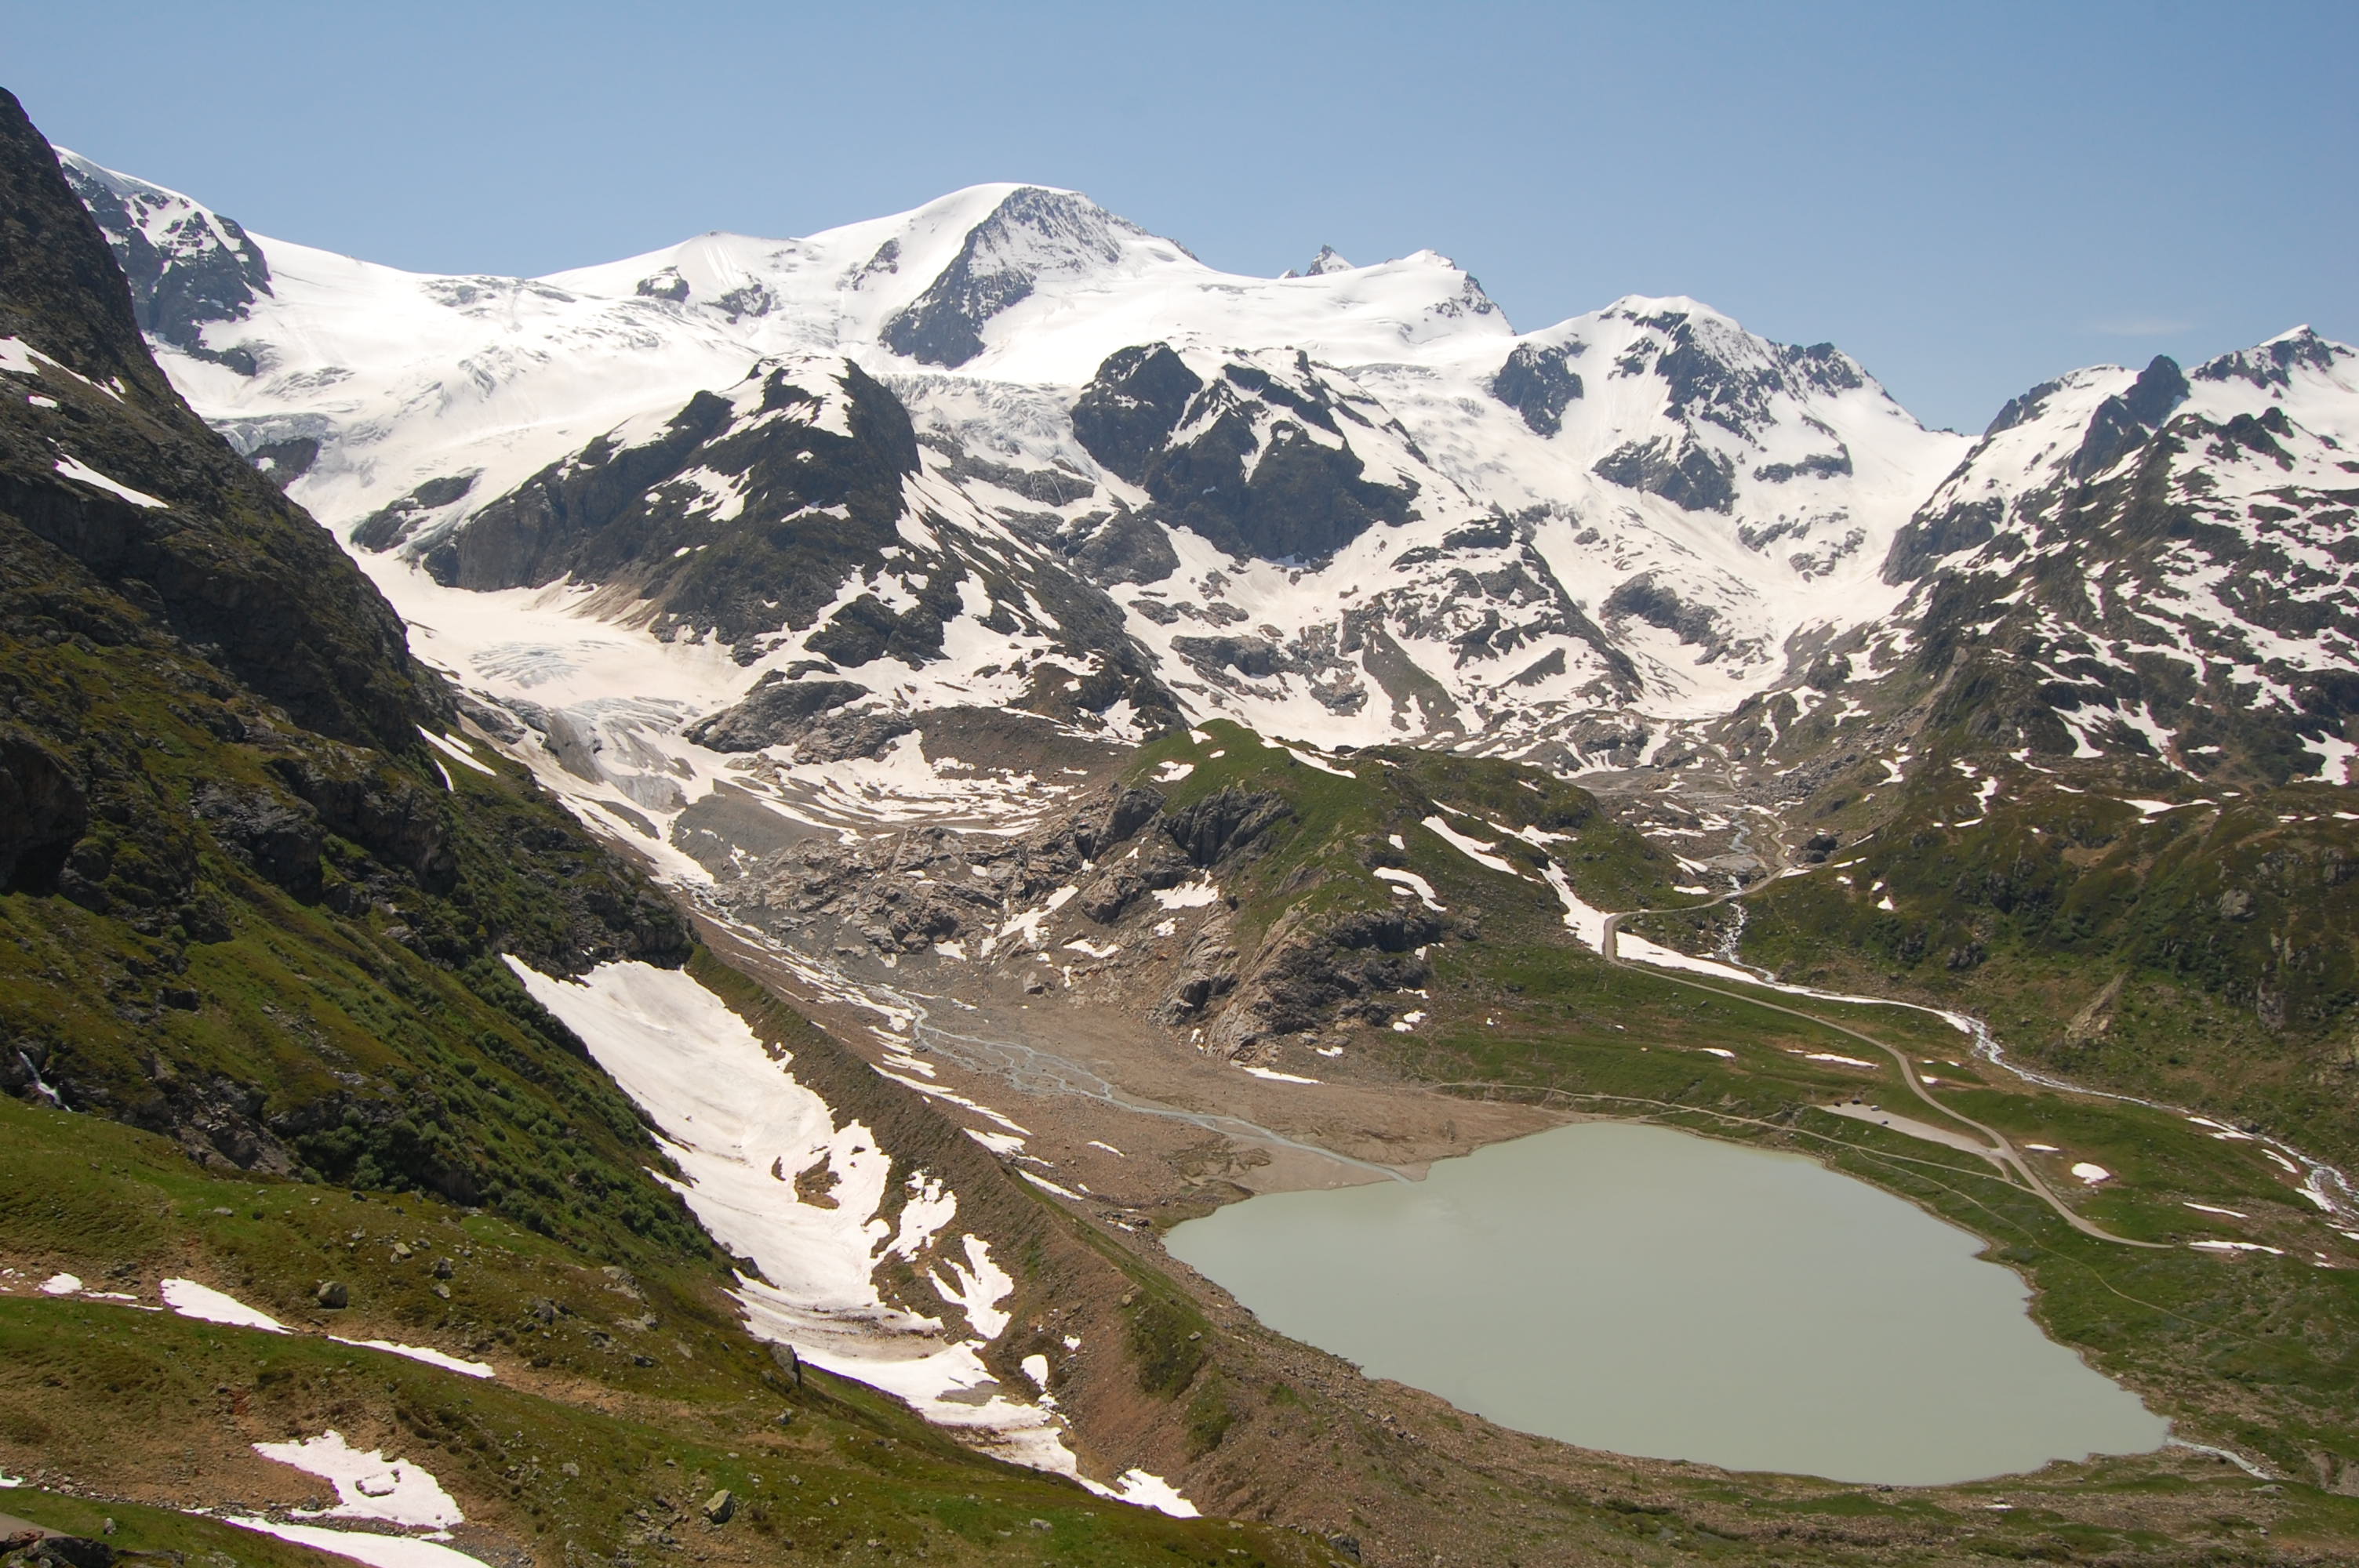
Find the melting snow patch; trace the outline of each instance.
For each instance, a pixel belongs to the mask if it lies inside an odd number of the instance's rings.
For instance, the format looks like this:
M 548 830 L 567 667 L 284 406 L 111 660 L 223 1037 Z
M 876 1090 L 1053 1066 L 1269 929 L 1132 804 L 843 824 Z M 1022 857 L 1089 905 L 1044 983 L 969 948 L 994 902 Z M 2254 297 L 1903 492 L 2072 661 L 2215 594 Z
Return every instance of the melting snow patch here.
M 1346 778 L 1357 778 L 1356 773 L 1333 765 L 1311 754 L 1286 746 L 1285 751 L 1297 762 L 1322 772 Z
M 1376 868 L 1374 873 L 1377 878 L 1394 885 L 1397 892 L 1415 895 L 1429 908 L 1437 912 L 1445 912 L 1445 906 L 1439 902 L 1430 882 L 1416 873 L 1392 868 Z
M 1119 944 L 1095 944 L 1085 938 L 1075 938 L 1065 943 L 1064 946 L 1069 949 L 1078 951 L 1091 957 L 1102 959 L 1110 957 L 1123 951 Z
M 431 1475 L 406 1460 L 387 1460 L 381 1451 L 353 1451 L 339 1433 L 332 1429 L 319 1438 L 252 1445 L 264 1457 L 330 1480 L 335 1486 L 340 1501 L 335 1507 L 301 1516 L 310 1518 L 331 1517 L 380 1520 L 406 1526 L 440 1530 L 465 1521 L 458 1505 Z
M 2196 1211 L 2245 1220 L 2249 1216 L 2242 1212 L 2224 1207 L 2187 1201 L 2181 1206 Z
M 1495 847 L 1453 830 L 1441 816 L 1435 815 L 1424 818 L 1421 825 L 1470 859 L 1487 868 L 1511 875 L 1522 874 L 1514 864 L 1491 852 Z
M 372 1568 L 485 1568 L 481 1559 L 430 1540 L 279 1522 L 257 1518 L 221 1515 L 222 1522 L 367 1564 Z
M 495 770 L 477 760 L 470 749 L 451 739 L 419 727 L 419 733 L 431 745 L 445 755 L 465 766 L 488 776 L 495 776 Z
M 1653 943 L 1647 939 L 1616 932 L 1616 957 L 1625 960 L 1657 967 L 1699 973 L 1723 979 L 1752 984 L 1760 983 L 1759 977 L 1727 964 L 1698 957 Z
M 1248 1074 L 1266 1080 L 1299 1084 L 1318 1084 L 1320 1080 L 1265 1067 L 1247 1065 L 1243 1070 Z
M 143 508 L 162 509 L 168 504 L 163 501 L 121 483 L 82 462 L 69 454 L 59 457 L 54 463 L 55 471 L 67 478 L 105 491 Z
M 1096 1140 L 1091 1140 L 1086 1146 L 1098 1149 L 1121 1158 L 1126 1158 L 1123 1152 L 1112 1145 Z
M 45 1280 L 39 1288 L 46 1294 L 56 1296 L 74 1294 L 82 1291 L 83 1283 L 80 1278 L 69 1273 L 59 1273 Z
M 1797 1053 L 1808 1060 L 1872 1069 L 1878 1065 L 1872 1062 L 1834 1053 L 1819 1052 L 1815 1053 Z
M 530 993 L 583 1038 L 593 1058 L 650 1116 L 685 1180 L 675 1187 L 714 1239 L 757 1262 L 762 1278 L 742 1278 L 735 1294 L 756 1337 L 793 1345 L 803 1357 L 829 1371 L 870 1383 L 909 1401 L 930 1419 L 982 1440 L 1005 1457 L 1071 1476 L 1076 1464 L 1051 1413 L 1004 1396 L 971 1339 L 951 1337 L 942 1323 L 886 1303 L 873 1276 L 880 1256 L 894 1241 L 894 1226 L 879 1214 L 892 1162 L 856 1119 L 837 1127 L 832 1108 L 793 1076 L 791 1054 L 774 1056 L 741 1018 L 688 974 L 627 960 L 602 966 L 579 980 L 550 979 L 512 957 L 508 961 Z M 836 1178 L 832 1209 L 798 1200 L 792 1175 L 822 1163 Z M 905 1206 L 900 1224 L 932 1234 L 948 1222 L 951 1195 L 940 1192 L 932 1203 Z M 978 1265 L 961 1275 L 987 1314 L 998 1298 Z
M 1153 895 L 1159 906 L 1167 911 L 1210 905 L 1219 901 L 1222 895 L 1218 887 L 1208 880 L 1196 880 L 1170 889 L 1155 890 Z
M 2354 755 L 2359 755 L 2359 746 L 2335 736 L 2330 735 L 2316 739 L 2302 738 L 2302 748 L 2322 758 L 2320 777 L 2323 782 L 2346 785 L 2354 782 L 2351 776 L 2351 763 Z
M 1073 1202 L 1080 1203 L 1086 1201 L 1082 1195 L 1028 1171 L 1020 1171 L 1016 1173 L 1036 1186 Z
M 1175 783 L 1189 777 L 1195 769 L 1195 764 L 1174 760 L 1162 762 L 1152 776 L 1158 783 Z
M 0 372 L 22 375 L 38 375 L 40 362 L 55 362 L 17 338 L 0 336 Z
M 1201 1518 L 1199 1509 L 1162 1478 L 1137 1467 L 1125 1472 L 1111 1487 L 1081 1477 L 1082 1487 L 1100 1496 L 1157 1509 L 1176 1518 Z
M 431 1347 L 412 1346 L 381 1340 L 357 1340 L 330 1336 L 336 1343 L 389 1353 L 477 1379 L 491 1379 L 496 1374 L 490 1363 L 462 1359 Z
M 288 1332 L 281 1323 L 223 1292 L 185 1279 L 168 1279 L 160 1282 L 159 1292 L 166 1305 L 176 1314 L 199 1320 L 282 1334 Z
M 936 1284 L 945 1297 L 963 1308 L 970 1323 L 985 1342 L 995 1340 L 1006 1329 L 1012 1315 L 1000 1307 L 1013 1293 L 1016 1281 L 989 1257 L 989 1242 L 970 1233 L 963 1238 L 966 1266 L 962 1269 L 956 1260 L 945 1260 L 936 1273 Z
M 2071 1166 L 2071 1173 L 2086 1184 L 2093 1186 L 2112 1179 L 2112 1173 L 2101 1166 L 2090 1162 L 2080 1162 Z
M 1550 860 L 1542 869 L 1544 878 L 1556 892 L 1564 910 L 1563 922 L 1582 944 L 1593 951 L 1603 952 L 1606 914 L 1580 899 L 1561 868 Z
M 2189 1243 L 2190 1249 L 2224 1252 L 2260 1252 L 2278 1256 L 2285 1256 L 2283 1249 L 2256 1243 L 2219 1239 L 2207 1239 Z

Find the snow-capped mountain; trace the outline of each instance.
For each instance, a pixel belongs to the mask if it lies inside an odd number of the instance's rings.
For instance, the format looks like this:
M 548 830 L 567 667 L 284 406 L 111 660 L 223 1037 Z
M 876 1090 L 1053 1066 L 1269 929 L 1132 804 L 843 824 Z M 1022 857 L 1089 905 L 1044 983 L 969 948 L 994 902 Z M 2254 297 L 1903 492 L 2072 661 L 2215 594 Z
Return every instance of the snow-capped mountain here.
M 68 157 L 67 167 L 127 265 L 158 355 L 195 406 L 349 543 L 466 684 L 569 726 L 624 799 L 665 803 L 711 764 L 710 741 L 786 746 L 806 761 L 868 753 L 940 708 L 1013 708 L 1124 741 L 1181 712 L 1332 746 L 1405 739 L 1581 766 L 1651 759 L 1676 728 L 1802 685 L 1848 648 L 1870 675 L 1953 610 L 1962 575 L 2006 595 L 2026 560 L 2080 560 L 2070 497 L 2114 482 L 2158 443 L 2178 443 L 2180 491 L 2250 514 L 2231 534 L 2258 548 L 2281 525 L 2257 514 L 2267 455 L 2237 426 L 2277 407 L 2300 432 L 2263 431 L 2303 473 L 2268 481 L 2324 498 L 2354 409 L 2345 349 L 2292 338 L 2200 369 L 2184 393 L 2125 371 L 2083 371 L 2017 401 L 1981 441 L 1923 428 L 1839 349 L 1772 344 L 1693 300 L 1635 298 L 1520 335 L 1473 278 L 1433 252 L 1358 267 L 1332 251 L 1280 279 L 1228 276 L 1070 191 L 995 185 L 797 241 L 709 234 L 645 256 L 535 279 L 417 276 L 248 233 L 194 201 Z M 2331 658 L 2332 612 L 2273 610 L 2249 624 L 2316 645 L 2308 654 L 2240 633 L 2245 664 Z M 2286 558 L 2331 545 L 2291 535 L 2265 546 Z M 2333 504 L 2321 498 L 2299 514 L 2332 533 Z
M 1886 619 L 1856 636 L 1868 670 L 1957 671 L 1974 696 L 1973 730 L 1988 745 L 2065 755 L 2154 758 L 2198 777 L 2222 771 L 2346 781 L 2350 720 L 2359 713 L 2359 354 L 2302 328 L 2186 371 L 2166 357 L 2138 371 L 2109 366 L 2072 373 L 2009 402 L 1971 453 L 1895 537 L 1885 572 L 1910 593 Z

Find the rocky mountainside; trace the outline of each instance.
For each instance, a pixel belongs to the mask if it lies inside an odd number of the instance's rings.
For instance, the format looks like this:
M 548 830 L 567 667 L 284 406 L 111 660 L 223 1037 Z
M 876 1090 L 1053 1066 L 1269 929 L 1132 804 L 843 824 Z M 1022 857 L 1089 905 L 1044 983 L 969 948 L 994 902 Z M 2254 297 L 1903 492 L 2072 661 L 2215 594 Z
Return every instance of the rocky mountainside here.
M 1842 639 L 1788 696 L 1762 705 L 1773 720 L 1756 742 L 1826 705 L 1867 714 L 1891 706 L 1881 687 L 1946 680 L 1945 713 L 1966 723 L 1974 744 L 1995 752 L 2152 758 L 2190 779 L 2280 784 L 2294 776 L 2345 783 L 2354 661 L 2349 563 L 2359 557 L 2359 353 L 2303 329 L 2186 371 L 2164 357 L 2141 371 L 2092 369 L 2033 389 L 2005 407 L 1983 438 L 1895 536 L 1884 570 L 1909 593 L 1886 617 Z
M 367 1373 L 330 1419 L 433 1458 L 500 1561 L 563 1553 L 576 1536 L 619 1558 L 668 1527 L 632 1519 L 657 1456 L 614 1406 L 656 1412 L 663 1433 L 792 1464 L 855 1444 L 912 1449 L 889 1479 L 835 1477 L 849 1529 L 911 1532 L 940 1493 L 991 1493 L 975 1518 L 1073 1518 L 1114 1561 L 1208 1554 L 1209 1530 L 1095 1499 L 1072 1484 L 1086 1456 L 1099 1494 L 1195 1510 L 1139 1465 L 1185 1463 L 1185 1416 L 1141 1383 L 1170 1323 L 1123 1299 L 1130 1277 L 917 1094 L 881 1076 L 697 943 L 683 914 L 464 717 L 481 707 L 410 656 L 401 621 L 330 535 L 192 414 L 149 357 L 125 273 L 13 97 L 0 103 L 0 1086 L 10 1091 L 10 1193 L 0 1244 L 5 1465 L 176 1511 L 282 1491 L 250 1444 L 317 1430 L 312 1379 Z M 177 1424 L 128 1400 L 177 1390 L 176 1360 L 246 1390 L 198 1443 L 164 1463 L 131 1430 Z M 467 1441 L 470 1379 L 489 1379 L 509 1465 Z M 749 1124 L 723 1141 L 695 1124 L 723 1087 Z M 858 455 L 798 481 L 860 496 Z M 1307 1542 L 1256 1531 L 1248 1557 L 1303 1562 Z M 552 1507 L 575 1482 L 608 1501 L 563 1508 L 569 1545 L 552 1540 Z M 264 1372 L 250 1358 L 292 1323 L 297 1349 Z M 911 1405 L 1025 1471 L 947 1442 Z M 1053 1315 L 1070 1340 L 1010 1326 L 1017 1314 Z M 664 1048 L 686 1037 L 706 1051 L 693 1072 Z M 85 1411 L 139 1410 L 113 1428 Z

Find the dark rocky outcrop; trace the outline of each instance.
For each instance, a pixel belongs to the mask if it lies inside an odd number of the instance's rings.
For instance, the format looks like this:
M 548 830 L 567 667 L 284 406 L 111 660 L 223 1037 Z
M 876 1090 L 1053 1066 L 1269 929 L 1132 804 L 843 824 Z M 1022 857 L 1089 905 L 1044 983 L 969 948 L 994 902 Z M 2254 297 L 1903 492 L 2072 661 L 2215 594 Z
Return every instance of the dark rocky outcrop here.
M 1162 826 L 1169 836 L 1200 868 L 1214 865 L 1247 849 L 1269 828 L 1292 815 L 1292 807 L 1282 796 L 1232 789 L 1220 792 L 1165 817 Z
M 2085 481 L 2107 470 L 2145 442 L 2189 395 L 2189 384 L 2177 363 L 2167 356 L 2157 356 L 2125 393 L 2106 399 L 2093 416 L 2081 444 L 2067 468 L 2075 481 Z
M 1593 464 L 1593 471 L 1610 482 L 1660 496 L 1689 511 L 1729 512 L 1734 503 L 1734 468 L 1725 458 L 1693 441 L 1658 438 L 1626 443 Z
M 1516 411 L 1529 428 L 1545 438 L 1559 433 L 1564 410 L 1584 394 L 1581 376 L 1570 368 L 1570 361 L 1578 351 L 1578 345 L 1543 346 L 1525 342 L 1513 351 L 1491 381 L 1491 392 L 1501 403 Z
M 214 351 L 203 340 L 210 324 L 245 319 L 257 298 L 273 293 L 267 263 L 260 249 L 234 220 L 199 211 L 166 190 L 75 160 L 60 165 L 74 193 L 101 223 L 131 293 L 136 319 L 142 331 L 195 358 L 219 363 L 251 377 L 260 369 L 251 350 L 238 346 Z M 145 217 L 169 215 L 160 231 Z
M 1076 401 L 1071 416 L 1076 436 L 1087 451 L 1109 470 L 1135 484 L 1145 484 L 1150 467 L 1205 384 L 1167 343 L 1122 349 L 1107 358 Z
M 1952 503 L 1937 509 L 1922 509 L 1896 533 L 1882 572 L 1886 581 L 1897 583 L 1922 578 L 1943 557 L 1977 548 L 1994 538 L 2005 511 L 2004 503 L 1995 500 Z
M 1630 618 L 1674 633 L 1682 643 L 1704 647 L 1708 653 L 1721 642 L 1719 616 L 1709 607 L 1687 602 L 1656 574 L 1648 571 L 1625 581 L 1609 595 L 1603 608 L 1608 618 Z
M 790 681 L 775 670 L 764 676 L 752 691 L 734 706 L 696 723 L 684 732 L 689 740 L 720 752 L 745 752 L 791 742 L 809 731 L 815 718 L 866 697 L 867 688 L 848 681 L 808 678 Z
M 1153 517 L 1169 526 L 1188 528 L 1232 555 L 1305 562 L 1325 558 L 1373 525 L 1403 524 L 1414 514 L 1415 484 L 1382 485 L 1364 479 L 1365 462 L 1352 449 L 1348 427 L 1370 427 L 1379 410 L 1364 411 L 1303 355 L 1282 375 L 1256 363 L 1233 360 L 1207 383 L 1166 344 L 1128 348 L 1108 357 L 1075 402 L 1075 435 L 1106 469 L 1146 489 L 1156 503 Z M 1184 442 L 1173 438 L 1183 427 L 1195 432 Z
M 463 500 L 472 491 L 479 473 L 473 471 L 429 479 L 370 515 L 353 528 L 350 536 L 356 546 L 372 551 L 384 551 L 405 541 L 427 514 Z M 261 467 L 266 453 L 280 449 L 262 448 L 248 455 Z M 306 469 L 317 454 L 318 442 L 312 441 L 301 466 Z M 283 484 L 296 475 L 272 471 L 272 477 Z
M 982 330 L 994 317 L 1032 294 L 1043 253 L 1052 259 L 1044 264 L 1065 271 L 1090 261 L 1110 264 L 1121 258 L 1117 233 L 1130 227 L 1076 195 L 1028 187 L 1011 192 L 985 220 L 970 231 L 958 254 L 918 298 L 886 323 L 882 339 L 894 351 L 932 365 L 956 368 L 983 352 Z

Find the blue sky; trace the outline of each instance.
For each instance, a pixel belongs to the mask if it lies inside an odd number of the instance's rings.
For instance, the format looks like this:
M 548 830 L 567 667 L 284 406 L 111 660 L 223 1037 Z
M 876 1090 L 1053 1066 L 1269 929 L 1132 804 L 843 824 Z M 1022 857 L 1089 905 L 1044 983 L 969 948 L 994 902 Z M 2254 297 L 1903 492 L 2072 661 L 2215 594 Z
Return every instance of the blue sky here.
M 535 274 L 644 251 L 710 228 L 782 236 L 902 209 L 964 184 L 1006 178 L 1072 187 L 1230 270 L 1274 275 L 1328 243 L 1363 263 L 1431 246 L 1464 265 L 1527 330 L 1630 293 L 1695 295 L 1771 337 L 1846 347 L 1927 422 L 1978 429 L 2007 395 L 2076 364 L 2206 355 L 2301 323 L 2359 341 L 2359 5 L 2138 3 L 1802 5 L 292 5 L 0 0 L 0 77 L 53 139 L 115 167 L 187 190 L 264 232 L 418 269 Z

